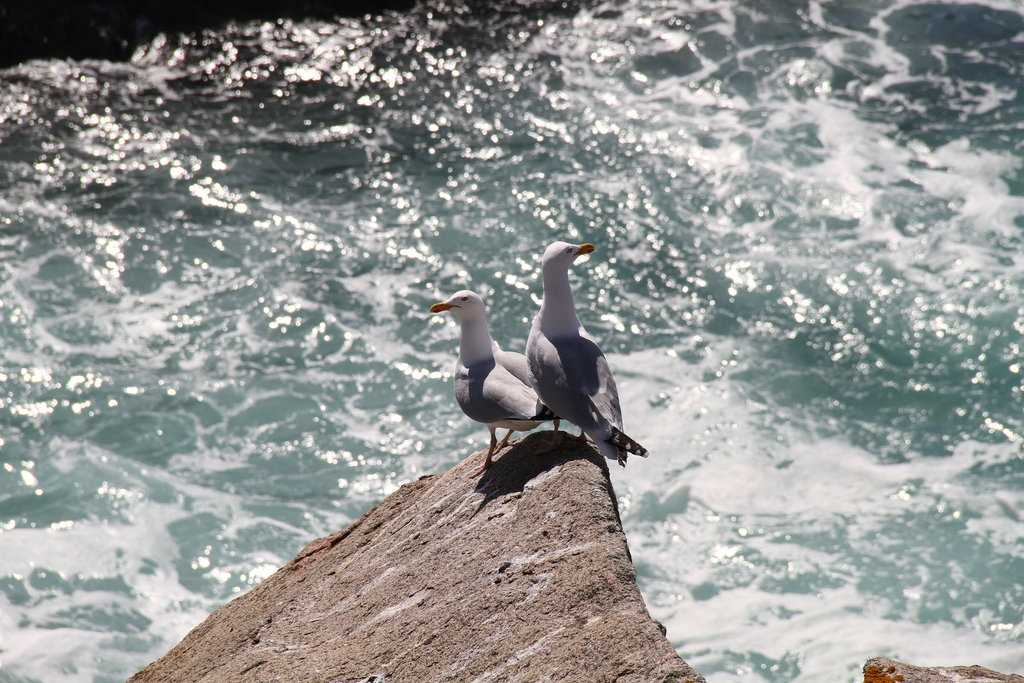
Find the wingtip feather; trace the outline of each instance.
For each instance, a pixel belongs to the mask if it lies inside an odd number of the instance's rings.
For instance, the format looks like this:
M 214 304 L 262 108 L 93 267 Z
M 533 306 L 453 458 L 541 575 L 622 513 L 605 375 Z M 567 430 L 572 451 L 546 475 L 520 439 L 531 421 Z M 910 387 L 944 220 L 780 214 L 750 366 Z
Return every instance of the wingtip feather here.
M 615 449 L 617 457 L 617 462 L 624 468 L 629 454 L 637 455 L 646 458 L 649 451 L 633 439 L 617 428 L 612 427 L 612 434 L 606 442 Z
M 646 457 L 648 453 L 647 449 L 619 429 L 612 427 L 612 432 L 611 436 L 608 440 L 612 445 L 631 454 L 638 455 L 642 457 Z

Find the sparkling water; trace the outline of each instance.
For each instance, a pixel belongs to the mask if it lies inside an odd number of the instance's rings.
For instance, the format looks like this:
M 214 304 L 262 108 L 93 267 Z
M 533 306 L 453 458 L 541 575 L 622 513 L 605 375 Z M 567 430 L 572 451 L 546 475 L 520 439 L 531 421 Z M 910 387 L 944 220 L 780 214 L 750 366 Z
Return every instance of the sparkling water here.
M 887 655 L 924 665 L 979 663 L 1005 671 L 1024 671 L 1024 171 L 1024 11 L 1017 2 L 638 0 L 556 11 L 473 11 L 459 5 L 425 5 L 407 14 L 344 21 L 240 24 L 186 41 L 159 37 L 127 63 L 35 61 L 0 74 L 0 681 L 117 681 L 164 653 L 215 608 L 264 579 L 309 541 L 345 526 L 404 482 L 445 470 L 487 443 L 487 429 L 461 415 L 451 389 L 458 326 L 452 317 L 429 315 L 429 305 L 466 286 L 488 300 L 492 333 L 506 348 L 521 349 L 540 299 L 539 253 L 556 238 L 597 245 L 571 274 L 580 317 L 608 354 L 620 387 L 626 430 L 652 452 L 611 473 L 645 601 L 681 654 L 711 681 L 853 682 L 870 656 Z

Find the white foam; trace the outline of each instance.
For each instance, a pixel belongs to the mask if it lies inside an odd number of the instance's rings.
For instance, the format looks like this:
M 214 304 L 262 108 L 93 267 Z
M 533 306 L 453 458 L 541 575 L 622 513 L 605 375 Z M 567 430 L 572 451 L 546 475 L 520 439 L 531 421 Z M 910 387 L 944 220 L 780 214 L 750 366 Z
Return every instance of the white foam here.
M 962 445 L 950 458 L 916 458 L 892 464 L 840 440 L 812 438 L 743 397 L 744 389 L 727 375 L 709 382 L 706 373 L 732 354 L 713 348 L 701 369 L 658 350 L 612 357 L 623 401 L 626 429 L 652 451 L 648 459 L 631 459 L 626 470 L 612 469 L 631 549 L 652 615 L 667 625 L 669 636 L 690 663 L 714 680 L 776 680 L 795 666 L 793 681 L 854 680 L 861 664 L 872 656 L 898 656 L 921 666 L 981 661 L 1008 672 L 1022 666 L 1015 630 L 990 613 L 970 622 L 932 624 L 915 616 L 923 604 L 945 604 L 949 596 L 933 594 L 927 566 L 914 564 L 916 554 L 931 554 L 929 538 L 891 539 L 893 520 L 940 518 L 955 526 L 965 522 L 969 534 L 994 544 L 999 556 L 1021 556 L 1013 537 L 1024 498 L 1004 487 L 980 500 L 971 471 L 980 461 L 998 463 L 1014 457 L 1015 449 L 975 443 Z M 873 591 L 850 562 L 868 562 L 875 552 L 882 572 L 923 571 L 925 579 L 905 578 L 906 591 L 896 599 Z M 972 604 L 986 601 L 966 587 L 962 599 Z M 780 670 L 760 671 L 761 658 Z M 934 642 L 944 643 L 941 657 L 934 651 Z M 693 598 L 710 589 L 711 597 Z
M 127 524 L 114 522 L 82 520 L 53 533 L 32 529 L 13 529 L 0 535 L 8 576 L 29 576 L 36 568 L 56 573 L 71 584 L 92 581 L 129 586 L 131 591 L 75 588 L 62 596 L 58 590 L 29 589 L 32 599 L 24 605 L 11 606 L 0 613 L 5 625 L 0 631 L 1 660 L 6 670 L 19 676 L 41 680 L 92 681 L 96 672 L 91 668 L 101 660 L 104 670 L 128 676 L 140 667 L 138 652 L 120 652 L 112 643 L 121 632 L 149 643 L 143 658 L 155 659 L 203 619 L 215 605 L 182 587 L 174 570 L 176 544 L 167 533 L 167 515 L 178 516 L 177 510 L 147 502 L 134 504 L 135 522 Z M 55 628 L 50 623 L 76 624 L 76 613 L 83 618 L 93 611 L 110 613 L 110 626 L 91 627 L 84 624 Z M 145 628 L 138 632 L 132 623 L 146 623 Z M 117 623 L 122 615 L 127 623 Z

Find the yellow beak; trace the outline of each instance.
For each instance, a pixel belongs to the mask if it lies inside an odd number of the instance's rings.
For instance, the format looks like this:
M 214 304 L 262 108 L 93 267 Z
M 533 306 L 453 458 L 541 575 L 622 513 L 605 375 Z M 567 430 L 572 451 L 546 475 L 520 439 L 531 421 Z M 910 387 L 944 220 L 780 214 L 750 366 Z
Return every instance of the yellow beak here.
M 432 313 L 437 313 L 449 310 L 455 306 L 444 302 L 440 302 L 431 306 L 430 311 Z
M 590 243 L 586 243 L 579 245 L 578 255 L 582 255 L 591 253 L 595 251 L 595 246 Z

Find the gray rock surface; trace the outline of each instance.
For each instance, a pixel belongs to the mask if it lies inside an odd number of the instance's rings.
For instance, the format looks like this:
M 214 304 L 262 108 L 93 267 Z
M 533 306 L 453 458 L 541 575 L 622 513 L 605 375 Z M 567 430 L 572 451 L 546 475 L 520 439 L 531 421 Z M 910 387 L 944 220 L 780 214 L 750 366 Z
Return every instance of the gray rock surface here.
M 310 544 L 291 562 L 254 589 L 222 606 L 163 657 L 135 675 L 130 681 L 250 681 L 398 682 L 457 681 L 670 681 L 704 683 L 704 679 L 679 657 L 658 623 L 650 618 L 640 594 L 605 462 L 591 446 L 571 441 L 558 451 L 541 457 L 532 455 L 540 432 L 516 441 L 483 476 L 468 476 L 483 460 L 480 451 L 442 475 L 431 475 L 401 488 L 344 530 Z
M 914 666 L 883 658 L 876 658 L 868 661 L 864 666 L 864 683 L 1024 683 L 1024 676 L 1013 674 L 1003 674 L 981 666 L 927 667 Z

